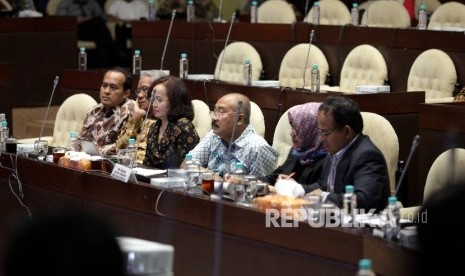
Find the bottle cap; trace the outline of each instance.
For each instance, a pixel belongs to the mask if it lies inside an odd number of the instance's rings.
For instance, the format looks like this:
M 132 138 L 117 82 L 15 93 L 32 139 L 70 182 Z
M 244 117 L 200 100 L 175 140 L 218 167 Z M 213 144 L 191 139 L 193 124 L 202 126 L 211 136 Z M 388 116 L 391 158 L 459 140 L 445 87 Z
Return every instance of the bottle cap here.
M 397 201 L 397 197 L 395 196 L 390 196 L 388 199 L 388 203 L 396 203 Z
M 361 259 L 359 262 L 359 268 L 362 269 L 371 269 L 372 265 L 371 259 Z
M 131 138 L 128 140 L 129 144 L 130 145 L 134 145 L 135 143 L 135 139 Z
M 86 48 L 85 50 L 85 47 L 81 47 L 80 50 L 81 53 L 85 52 Z
M 154 0 L 149 0 L 150 5 L 151 4 L 154 4 Z
M 358 3 L 353 3 L 352 6 L 354 8 L 358 8 Z
M 188 3 L 188 5 L 193 5 L 193 1 L 191 0 L 189 0 Z
M 1 123 L 2 127 L 7 127 L 7 121 L 2 121 Z
M 314 6 L 319 6 L 319 2 L 317 1 L 315 1 L 314 4 Z
M 312 67 L 314 69 L 318 69 L 318 64 L 313 64 Z
M 252 1 L 252 6 L 257 6 L 257 1 Z
M 76 138 L 77 137 L 77 133 L 74 131 L 70 131 L 70 138 Z
M 420 6 L 420 10 L 426 10 L 426 5 L 425 4 L 421 4 Z
M 192 155 L 193 154 L 187 153 L 185 157 L 185 160 L 192 160 Z
M 140 55 L 140 50 L 135 50 L 134 53 L 136 55 Z
M 346 185 L 345 188 L 345 192 L 348 193 L 353 193 L 354 191 L 354 186 L 352 185 Z
M 236 169 L 242 169 L 243 167 L 243 163 L 241 162 L 236 162 L 235 167 L 236 165 Z
M 245 64 L 250 64 L 250 58 L 246 58 L 245 60 Z
M 182 59 L 186 59 L 187 58 L 187 54 L 186 53 L 182 53 L 181 56 Z

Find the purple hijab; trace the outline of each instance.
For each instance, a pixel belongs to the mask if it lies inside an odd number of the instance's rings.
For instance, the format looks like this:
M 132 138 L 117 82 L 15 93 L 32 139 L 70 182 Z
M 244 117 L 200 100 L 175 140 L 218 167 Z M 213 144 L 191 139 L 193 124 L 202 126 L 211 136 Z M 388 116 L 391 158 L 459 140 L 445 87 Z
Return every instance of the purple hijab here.
M 322 157 L 326 155 L 326 153 L 319 135 L 317 131 L 318 126 L 317 123 L 317 119 L 318 109 L 321 103 L 311 102 L 291 107 L 288 112 L 288 118 L 291 125 L 295 132 L 296 137 L 301 147 L 299 148 L 292 148 L 291 154 L 297 158 L 302 165 L 308 165 L 318 160 Z

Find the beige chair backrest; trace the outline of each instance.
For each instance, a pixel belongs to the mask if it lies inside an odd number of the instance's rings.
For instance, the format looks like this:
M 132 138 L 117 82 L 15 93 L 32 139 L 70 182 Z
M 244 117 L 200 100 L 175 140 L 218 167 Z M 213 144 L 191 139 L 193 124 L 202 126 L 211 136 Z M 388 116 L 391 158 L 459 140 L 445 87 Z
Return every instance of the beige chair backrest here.
M 367 44 L 363 44 L 352 49 L 346 58 L 341 69 L 340 80 L 340 91 L 345 92 L 356 92 L 356 85 L 383 85 L 388 76 L 387 66 L 383 56 L 375 47 Z
M 407 91 L 425 91 L 425 97 L 428 102 L 434 102 L 438 101 L 443 102 L 451 102 L 453 99 L 453 93 L 457 79 L 457 73 L 453 62 L 446 52 L 436 49 L 431 49 L 423 52 L 416 58 L 410 70 L 407 82 Z
M 256 50 L 251 44 L 244 42 L 233 42 L 223 49 L 217 61 L 214 75 L 217 80 L 237 82 L 243 82 L 243 66 L 246 58 L 250 58 L 251 63 L 252 67 L 252 80 L 258 81 L 262 70 L 262 63 L 261 58 L 259 54 Z
M 304 88 L 304 69 L 305 71 L 305 86 L 310 86 L 310 77 L 312 65 L 317 64 L 320 71 L 321 84 L 324 84 L 325 79 L 329 71 L 329 66 L 326 58 L 322 51 L 317 46 L 312 44 L 309 51 L 309 43 L 301 43 L 288 50 L 281 62 L 279 73 L 280 86 L 284 87 L 299 88 Z M 308 60 L 306 59 L 308 54 Z
M 458 30 L 462 31 L 465 30 L 465 5 L 461 3 L 457 2 L 447 2 L 438 7 L 431 16 L 430 20 L 428 24 L 428 30 Z
M 283 164 L 285 161 L 293 144 L 291 138 L 290 134 L 292 129 L 288 118 L 288 111 L 285 111 L 281 116 L 277 124 L 275 129 L 273 138 L 272 147 L 278 151 L 277 167 Z
M 327 0 L 323 1 L 319 1 L 320 11 L 320 24 L 325 25 L 345 25 L 351 23 L 351 17 L 350 12 L 348 8 L 342 1 L 336 0 Z M 313 19 L 313 6 L 304 21 L 311 23 Z
M 201 139 L 205 136 L 207 132 L 211 130 L 211 124 L 210 109 L 208 105 L 204 102 L 200 100 L 195 99 L 191 101 L 193 106 L 195 117 L 194 115 L 193 123 L 200 138 Z
M 423 202 L 432 197 L 439 191 L 448 187 L 452 185 L 463 185 L 465 182 L 465 171 L 462 164 L 465 164 L 465 149 L 461 148 L 454 148 L 446 151 L 441 154 L 436 158 L 431 167 L 428 173 L 425 185 L 424 190 Z
M 405 28 L 410 27 L 411 22 L 410 17 L 407 11 L 403 5 L 399 1 L 385 0 L 381 0 L 375 1 L 368 5 L 363 14 L 361 22 L 362 26 L 376 27 L 397 28 Z
M 53 141 L 51 146 L 55 147 L 60 146 L 67 146 L 70 131 L 75 131 L 80 134 L 88 110 L 98 103 L 88 94 L 81 93 L 79 94 L 75 94 L 69 97 L 63 102 L 58 111 L 55 122 L 53 133 Z
M 250 123 L 254 128 L 258 135 L 259 135 L 264 138 L 265 136 L 265 123 L 264 116 L 261 109 L 255 102 L 251 101 L 250 102 L 251 108 Z
M 296 21 L 296 16 L 292 6 L 285 1 L 279 0 L 268 0 L 260 5 L 257 10 L 257 23 L 270 23 L 291 24 Z
M 396 173 L 399 156 L 399 144 L 397 135 L 394 129 L 388 120 L 382 116 L 378 114 L 369 112 L 361 112 L 362 117 L 363 119 L 364 127 L 362 132 L 370 137 L 371 140 L 380 150 L 382 152 L 387 164 L 390 182 L 390 186 L 391 192 L 395 192 L 395 173 Z

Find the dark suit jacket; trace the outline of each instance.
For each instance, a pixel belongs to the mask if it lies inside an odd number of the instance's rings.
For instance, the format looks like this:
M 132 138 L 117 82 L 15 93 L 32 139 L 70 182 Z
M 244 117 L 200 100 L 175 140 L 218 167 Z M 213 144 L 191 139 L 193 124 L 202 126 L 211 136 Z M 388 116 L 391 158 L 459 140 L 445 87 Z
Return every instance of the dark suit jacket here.
M 379 149 L 373 144 L 368 136 L 360 134 L 351 146 L 347 150 L 340 161 L 337 167 L 336 176 L 334 187 L 335 192 L 330 194 L 327 199 L 341 208 L 343 195 L 346 185 L 354 185 L 354 191 L 357 197 L 357 208 L 366 210 L 374 208 L 380 211 L 386 206 L 390 193 L 388 169 L 384 157 Z M 330 169 L 330 159 L 328 155 L 326 158 L 322 175 L 318 182 L 305 187 L 306 193 L 319 188 L 328 192 L 327 181 Z
M 288 156 L 286 160 L 282 165 L 277 168 L 269 175 L 260 179 L 273 186 L 276 182 L 277 178 L 279 174 L 284 174 L 288 175 L 293 172 L 296 174 L 293 177 L 297 182 L 301 184 L 317 182 L 320 177 L 323 169 L 324 159 L 325 158 L 321 158 L 311 164 L 307 165 L 301 165 L 299 161 L 289 152 Z

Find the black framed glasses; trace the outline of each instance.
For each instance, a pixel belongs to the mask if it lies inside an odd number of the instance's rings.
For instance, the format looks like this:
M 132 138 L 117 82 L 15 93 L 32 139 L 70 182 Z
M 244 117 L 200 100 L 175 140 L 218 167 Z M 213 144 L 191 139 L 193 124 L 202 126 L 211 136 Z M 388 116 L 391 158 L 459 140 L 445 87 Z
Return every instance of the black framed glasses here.
M 325 138 L 332 134 L 337 128 L 327 129 L 326 130 L 324 129 L 317 128 L 317 132 L 321 137 L 325 137 Z

